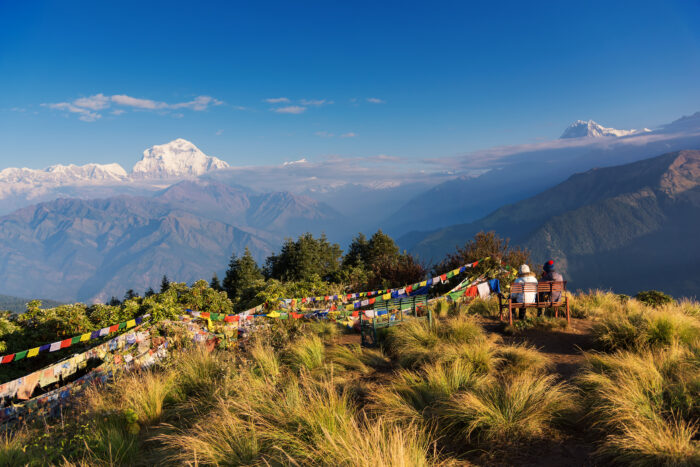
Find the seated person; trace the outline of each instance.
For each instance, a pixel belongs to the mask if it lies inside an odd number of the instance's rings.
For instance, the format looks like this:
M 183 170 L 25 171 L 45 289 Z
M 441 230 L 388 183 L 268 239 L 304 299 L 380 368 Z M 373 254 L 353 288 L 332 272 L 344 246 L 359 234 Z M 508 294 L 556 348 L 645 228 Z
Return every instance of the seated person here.
M 548 260 L 543 266 L 543 273 L 541 277 L 541 281 L 546 282 L 563 282 L 563 278 L 561 274 L 555 271 L 554 263 L 553 260 Z M 561 301 L 561 291 L 556 291 L 552 293 L 552 301 L 557 302 Z
M 532 283 L 537 284 L 537 279 L 527 264 L 520 265 L 518 277 L 513 283 Z M 536 292 L 526 292 L 521 294 L 513 294 L 511 298 L 514 303 L 522 303 L 527 304 L 536 302 Z M 519 319 L 523 320 L 525 318 L 526 310 L 525 308 L 519 308 Z

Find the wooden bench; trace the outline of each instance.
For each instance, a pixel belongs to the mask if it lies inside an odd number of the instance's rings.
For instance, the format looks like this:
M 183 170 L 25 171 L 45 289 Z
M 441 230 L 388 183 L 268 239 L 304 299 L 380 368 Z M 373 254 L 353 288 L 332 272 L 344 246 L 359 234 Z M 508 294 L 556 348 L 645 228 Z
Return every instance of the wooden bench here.
M 521 308 L 554 308 L 555 312 L 555 317 L 558 317 L 559 307 L 565 307 L 567 322 L 570 323 L 570 313 L 568 297 L 566 295 L 566 281 L 554 282 L 548 282 L 528 283 L 515 283 L 511 285 L 510 294 L 505 303 L 502 294 L 498 294 L 499 300 L 499 319 L 503 322 L 503 313 L 507 308 L 510 325 L 513 325 L 513 310 Z M 535 301 L 532 303 L 523 303 L 513 302 L 512 298 L 514 294 L 526 294 L 529 293 L 535 293 Z M 561 298 L 557 301 L 553 301 L 554 293 L 559 293 Z

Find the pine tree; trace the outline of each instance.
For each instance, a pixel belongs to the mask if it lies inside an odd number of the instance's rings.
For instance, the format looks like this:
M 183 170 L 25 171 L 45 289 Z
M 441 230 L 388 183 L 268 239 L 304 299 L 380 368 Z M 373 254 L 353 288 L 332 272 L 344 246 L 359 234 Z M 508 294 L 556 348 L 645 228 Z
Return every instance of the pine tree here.
M 263 275 L 261 270 L 247 247 L 242 257 L 238 258 L 235 253 L 232 255 L 226 275 L 223 281 L 223 288 L 232 300 L 241 296 L 244 290 L 253 286 L 256 281 L 263 279 Z
M 129 289 L 126 293 L 123 301 L 125 302 L 131 299 L 135 298 L 139 297 L 138 296 L 133 289 Z
M 224 289 L 223 288 L 216 273 L 214 273 L 209 285 L 211 289 L 218 291 L 222 291 Z
M 169 287 L 170 283 L 167 277 L 167 275 L 164 275 L 161 282 L 160 293 L 163 293 L 167 291 Z
M 144 296 L 147 297 L 149 297 L 155 295 L 155 292 L 153 288 L 151 287 L 149 287 L 145 292 Z

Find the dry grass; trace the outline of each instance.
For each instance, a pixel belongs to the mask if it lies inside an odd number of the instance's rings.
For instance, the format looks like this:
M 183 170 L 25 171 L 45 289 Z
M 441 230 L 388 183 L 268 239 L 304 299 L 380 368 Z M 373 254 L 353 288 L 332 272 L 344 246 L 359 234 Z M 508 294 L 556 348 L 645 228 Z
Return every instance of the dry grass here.
M 538 438 L 551 429 L 551 423 L 558 415 L 572 407 L 572 393 L 563 385 L 555 382 L 554 377 L 528 374 L 523 374 L 493 379 L 468 391 L 459 393 L 450 400 L 440 414 L 441 423 L 452 436 L 472 444 L 497 443 L 510 443 L 520 440 L 528 440 Z

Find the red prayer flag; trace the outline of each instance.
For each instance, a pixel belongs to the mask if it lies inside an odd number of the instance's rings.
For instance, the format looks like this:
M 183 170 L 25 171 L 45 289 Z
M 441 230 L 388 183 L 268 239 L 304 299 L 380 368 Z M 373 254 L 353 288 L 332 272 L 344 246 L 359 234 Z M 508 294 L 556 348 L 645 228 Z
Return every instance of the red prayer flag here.
M 443 274 L 440 276 L 443 282 L 444 281 L 447 279 L 447 275 L 445 274 Z
M 62 340 L 61 343 L 60 348 L 66 348 L 70 346 L 71 344 L 72 339 L 70 338 L 68 339 Z
M 119 327 L 118 323 L 109 327 L 109 333 L 112 333 L 117 331 Z
M 0 363 L 4 364 L 13 361 L 15 354 L 13 353 L 14 354 L 4 356 L 0 362 Z
M 369 298 L 369 303 L 370 305 L 375 303 L 376 301 L 376 299 L 375 298 L 371 298 L 370 300 Z

